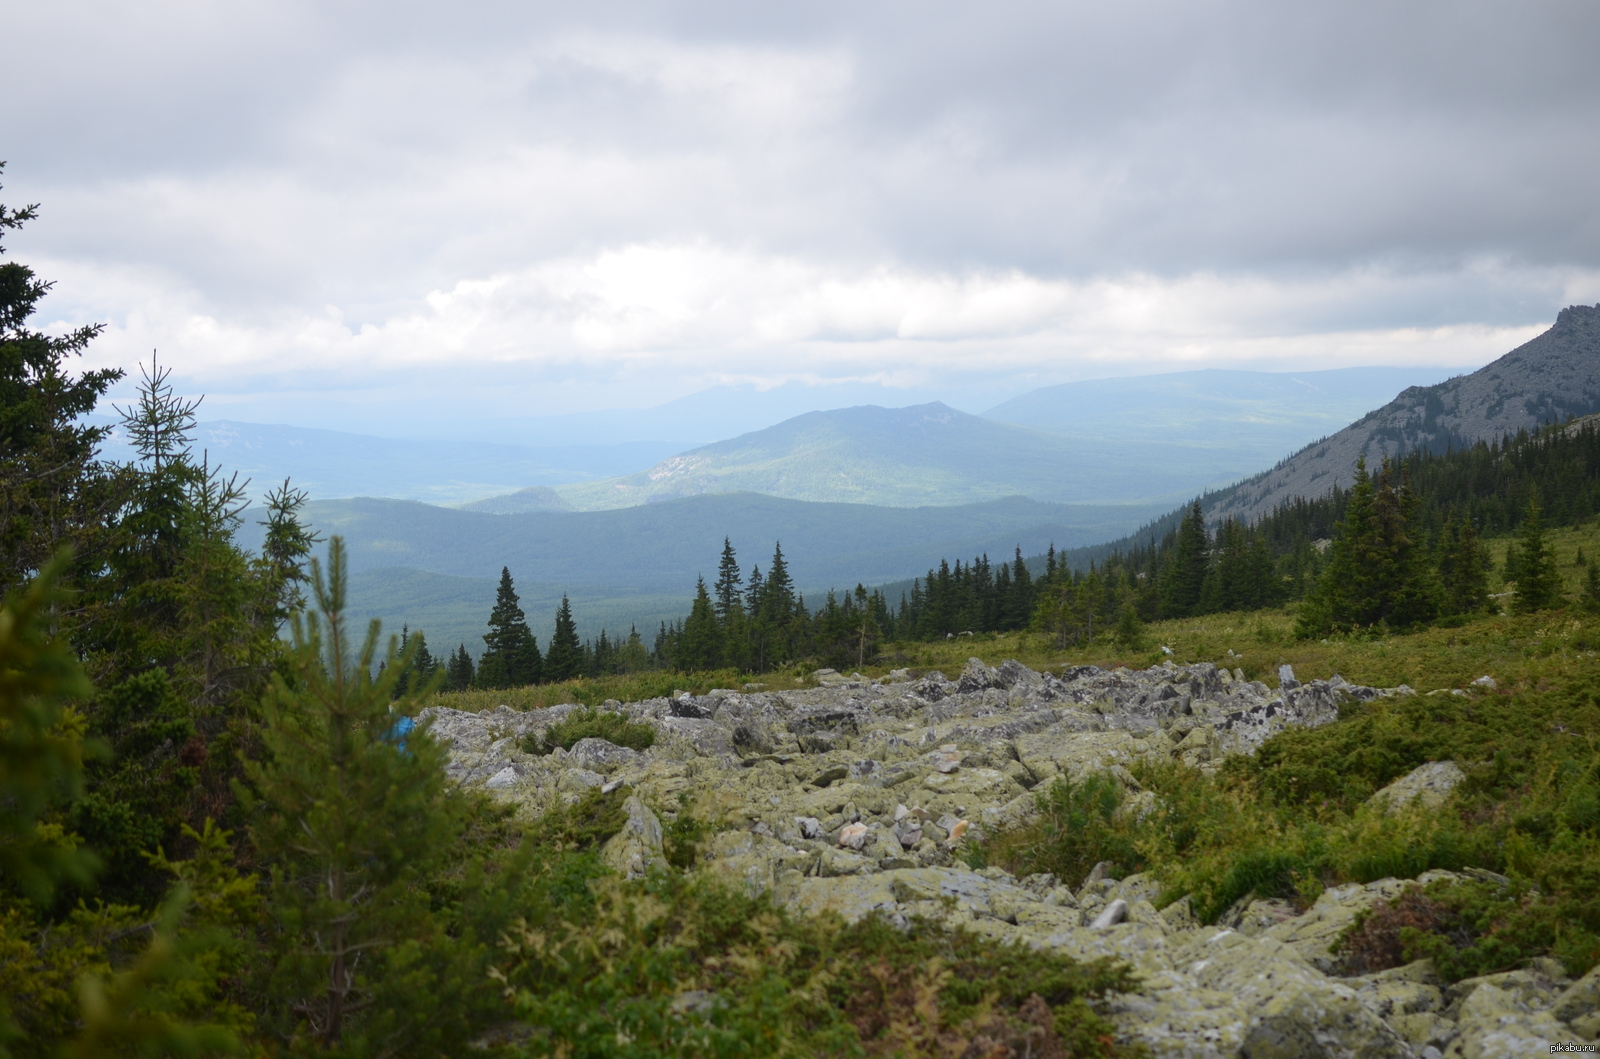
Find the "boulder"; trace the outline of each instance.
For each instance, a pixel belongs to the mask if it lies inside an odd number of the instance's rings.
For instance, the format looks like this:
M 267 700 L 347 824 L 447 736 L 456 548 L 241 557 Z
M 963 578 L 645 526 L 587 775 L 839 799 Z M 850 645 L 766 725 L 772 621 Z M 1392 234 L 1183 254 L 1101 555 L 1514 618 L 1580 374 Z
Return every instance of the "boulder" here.
M 1392 813 L 1416 802 L 1427 809 L 1436 809 L 1442 806 L 1451 792 L 1466 776 L 1453 760 L 1427 762 L 1381 789 L 1371 797 L 1370 802 L 1375 805 L 1386 805 Z
M 626 819 L 622 829 L 604 844 L 601 851 L 604 862 L 626 878 L 636 878 L 645 874 L 650 867 L 664 858 L 662 827 L 658 818 L 637 796 L 630 795 L 624 803 Z
M 1477 986 L 1463 1000 L 1459 1014 L 1459 1035 L 1446 1054 L 1461 1059 L 1521 1059 L 1528 1056 L 1555 1054 L 1552 1045 L 1571 1041 L 1574 1035 L 1571 1029 L 1561 1023 L 1548 1011 L 1535 1011 L 1513 994 L 1494 985 L 1485 983 Z

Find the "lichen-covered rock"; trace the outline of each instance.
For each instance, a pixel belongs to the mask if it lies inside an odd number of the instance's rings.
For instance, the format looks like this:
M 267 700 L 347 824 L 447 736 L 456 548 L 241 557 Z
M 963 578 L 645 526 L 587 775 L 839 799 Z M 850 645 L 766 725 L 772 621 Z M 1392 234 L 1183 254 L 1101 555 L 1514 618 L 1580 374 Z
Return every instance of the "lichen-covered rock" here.
M 1203 956 L 1187 968 L 1203 987 L 1231 996 L 1247 1016 L 1239 1054 L 1250 1059 L 1408 1059 L 1412 1053 L 1408 1043 L 1361 1002 L 1355 990 L 1324 975 L 1303 960 L 1294 948 L 1267 938 L 1251 939 L 1234 932 L 1224 932 L 1189 950 Z
M 1375 793 L 1370 800 L 1374 804 L 1385 804 L 1392 813 L 1415 802 L 1429 809 L 1442 807 L 1451 792 L 1466 776 L 1453 760 L 1427 762 Z
M 1492 984 L 1480 983 L 1462 1002 L 1458 1019 L 1459 1035 L 1445 1054 L 1460 1059 L 1522 1059 L 1529 1056 L 1554 1054 L 1551 1045 L 1572 1041 L 1572 1030 L 1561 1023 L 1548 1011 L 1535 1011 L 1511 993 Z
M 626 819 L 621 830 L 606 842 L 602 849 L 602 858 L 608 866 L 626 878 L 639 878 L 663 857 L 663 833 L 659 818 L 635 795 L 630 795 L 624 803 Z

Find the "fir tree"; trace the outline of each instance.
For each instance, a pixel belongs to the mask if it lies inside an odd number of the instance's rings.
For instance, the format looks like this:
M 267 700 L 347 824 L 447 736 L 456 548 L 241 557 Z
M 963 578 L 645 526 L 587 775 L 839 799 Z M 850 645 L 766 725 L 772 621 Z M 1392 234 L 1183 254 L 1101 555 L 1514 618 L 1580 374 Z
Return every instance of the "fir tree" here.
M 716 669 L 721 663 L 721 631 L 717 623 L 714 607 L 702 576 L 697 582 L 696 595 L 690 613 L 684 623 L 675 659 L 676 668 L 686 672 Z
M 775 546 L 774 555 L 768 570 L 763 588 L 760 615 L 762 619 L 774 625 L 786 624 L 795 611 L 795 598 L 793 585 L 779 542 Z
M 1197 498 L 1186 514 L 1178 530 L 1176 544 L 1166 575 L 1162 601 L 1164 615 L 1171 617 L 1183 617 L 1198 613 L 1203 598 L 1209 566 L 1209 541 L 1202 508 Z
M 1487 558 L 1483 551 L 1470 517 L 1458 524 L 1452 512 L 1441 531 L 1437 545 L 1439 578 L 1442 592 L 1441 613 L 1446 616 L 1467 615 L 1483 611 L 1488 604 Z
M 1586 578 L 1582 598 L 1582 607 L 1588 614 L 1600 614 L 1600 564 L 1592 559 L 1587 562 Z
M 725 536 L 724 547 L 719 564 L 718 573 L 715 585 L 715 606 L 717 618 L 724 626 L 728 624 L 735 608 L 740 606 L 742 578 L 730 540 Z
M 1517 543 L 1515 568 L 1517 588 L 1513 603 L 1514 613 L 1525 614 L 1557 606 L 1562 600 L 1561 580 L 1554 554 L 1544 537 L 1539 496 L 1535 490 L 1530 497 Z
M 475 675 L 475 664 L 463 642 L 450 657 L 446 669 L 446 686 L 455 691 L 464 691 L 473 686 Z
M 541 678 L 542 663 L 537 642 L 528 627 L 508 568 L 503 567 L 495 604 L 488 621 L 490 630 L 484 637 L 486 648 L 478 662 L 476 677 L 478 686 L 495 690 L 538 683 Z
M 1415 500 L 1407 484 L 1393 488 L 1394 467 L 1387 461 L 1376 483 L 1367 472 L 1364 458 L 1358 461 L 1355 484 L 1350 492 L 1344 518 L 1335 537 L 1327 567 L 1303 607 L 1298 624 L 1302 635 L 1313 635 L 1332 630 L 1385 624 L 1405 628 L 1432 620 L 1438 610 L 1438 588 L 1425 551 L 1415 539 Z
M 74 548 L 74 570 L 89 572 L 98 567 L 111 541 L 112 516 L 124 498 L 122 477 L 96 460 L 98 447 L 111 428 L 87 424 L 82 417 L 93 411 L 110 386 L 124 375 L 120 369 L 94 370 L 71 376 L 70 359 L 81 355 L 104 326 L 95 324 L 54 336 L 28 327 L 28 322 L 53 284 L 39 279 L 30 268 L 17 262 L 0 262 L 0 597 L 17 588 L 50 561 L 64 545 Z M 12 210 L 0 204 L 0 237 L 38 216 L 34 205 Z
M 564 593 L 555 618 L 555 627 L 545 664 L 544 680 L 552 683 L 577 678 L 583 674 L 583 653 L 568 599 Z

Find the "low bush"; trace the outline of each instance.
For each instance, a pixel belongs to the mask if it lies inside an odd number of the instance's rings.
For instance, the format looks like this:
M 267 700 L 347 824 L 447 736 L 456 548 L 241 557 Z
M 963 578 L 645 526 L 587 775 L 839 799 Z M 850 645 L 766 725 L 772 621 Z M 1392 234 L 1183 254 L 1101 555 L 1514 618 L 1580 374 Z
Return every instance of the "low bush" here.
M 653 745 L 656 737 L 655 729 L 649 725 L 630 721 L 621 713 L 583 707 L 541 733 L 536 731 L 528 734 L 522 741 L 522 748 L 529 753 L 548 756 L 557 746 L 567 750 L 584 738 L 599 738 L 620 746 L 642 751 Z
M 493 971 L 519 1019 L 534 1031 L 522 1046 L 532 1056 L 897 1056 L 911 1059 L 996 1053 L 1000 1044 L 1016 1045 L 1016 1054 L 1108 1057 L 1132 1054 L 1114 1043 L 1111 1025 L 1096 1009 L 1107 993 L 1131 990 L 1137 984 L 1126 970 L 1102 961 L 1089 964 L 915 921 L 903 930 L 875 917 L 850 925 L 836 916 L 792 917 L 765 897 L 705 879 L 664 872 L 631 884 L 593 869 L 577 888 L 572 854 L 547 859 L 523 905 L 526 913 L 506 933 L 502 957 Z

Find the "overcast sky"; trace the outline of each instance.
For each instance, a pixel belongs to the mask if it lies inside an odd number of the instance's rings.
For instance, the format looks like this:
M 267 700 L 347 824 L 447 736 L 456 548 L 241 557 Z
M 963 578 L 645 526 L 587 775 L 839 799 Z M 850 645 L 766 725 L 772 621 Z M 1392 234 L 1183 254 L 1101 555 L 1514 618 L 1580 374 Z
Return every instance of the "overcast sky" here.
M 1292 370 L 1364 364 L 1481 365 L 1546 327 L 1563 304 L 1600 301 L 1600 5 L 1591 0 L 1025 3 L 435 3 L 269 0 L 0 0 L 8 44 L 0 72 L 3 202 L 41 202 L 42 217 L 7 243 L 10 254 L 59 282 L 44 314 L 49 324 L 106 321 L 92 360 L 128 366 L 157 346 L 188 389 L 208 392 L 208 415 L 425 434 L 428 415 L 459 424 L 601 408 L 649 406 L 720 383 L 835 383 L 816 392 L 940 396 L 973 412 L 1038 384 L 1215 365 Z

